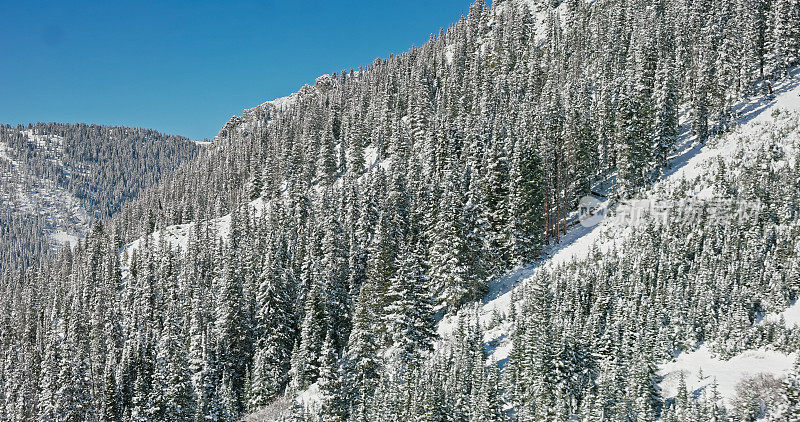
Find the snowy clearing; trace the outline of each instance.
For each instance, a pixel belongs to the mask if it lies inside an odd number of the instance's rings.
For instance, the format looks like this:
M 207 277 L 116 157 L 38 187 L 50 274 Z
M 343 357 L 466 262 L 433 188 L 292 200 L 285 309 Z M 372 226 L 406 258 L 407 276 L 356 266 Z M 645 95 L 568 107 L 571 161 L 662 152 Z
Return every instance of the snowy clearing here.
M 63 231 L 56 231 L 50 235 L 52 239 L 56 242 L 60 244 L 67 244 L 71 247 L 73 247 L 78 243 L 79 237 L 75 235 L 70 234 Z
M 736 395 L 736 387 L 741 381 L 749 376 L 760 374 L 769 374 L 781 378 L 791 371 L 795 358 L 795 354 L 788 355 L 775 351 L 761 349 L 745 351 L 728 360 L 723 360 L 715 356 L 705 344 L 695 351 L 681 354 L 673 361 L 660 366 L 659 374 L 664 378 L 661 382 L 662 394 L 665 398 L 676 396 L 681 372 L 684 376 L 687 388 L 697 396 L 709 391 L 713 383 L 716 382 L 719 394 L 729 405 L 732 401 Z

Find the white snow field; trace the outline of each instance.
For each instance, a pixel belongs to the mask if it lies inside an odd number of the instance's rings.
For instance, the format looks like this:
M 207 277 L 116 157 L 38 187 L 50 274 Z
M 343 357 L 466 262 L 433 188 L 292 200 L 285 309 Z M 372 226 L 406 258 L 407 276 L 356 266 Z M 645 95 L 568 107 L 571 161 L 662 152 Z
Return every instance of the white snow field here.
M 660 366 L 659 373 L 663 378 L 660 384 L 663 397 L 673 397 L 677 394 L 680 376 L 683 372 L 687 390 L 697 395 L 710 389 L 713 383 L 716 382 L 719 395 L 724 400 L 726 405 L 733 405 L 732 401 L 736 394 L 736 386 L 744 378 L 762 373 L 766 373 L 780 377 L 792 370 L 794 362 L 794 355 L 788 355 L 775 351 L 761 349 L 744 351 L 728 360 L 723 360 L 713 354 L 706 345 L 702 345 L 698 350 L 680 355 L 672 361 Z
M 78 235 L 73 235 L 61 230 L 55 232 L 50 235 L 53 240 L 59 244 L 69 244 L 72 248 L 76 245 L 79 239 Z
M 792 305 L 783 311 L 779 313 L 773 313 L 765 315 L 763 321 L 778 322 L 783 318 L 784 323 L 787 327 L 800 326 L 800 300 L 796 300 Z

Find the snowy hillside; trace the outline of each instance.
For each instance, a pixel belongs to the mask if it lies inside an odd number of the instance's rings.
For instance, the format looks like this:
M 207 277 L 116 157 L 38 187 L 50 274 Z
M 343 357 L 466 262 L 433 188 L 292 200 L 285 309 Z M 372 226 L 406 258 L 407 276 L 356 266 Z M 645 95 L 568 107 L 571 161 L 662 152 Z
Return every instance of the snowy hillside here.
M 200 153 L 178 166 L 172 150 L 147 149 L 155 138 L 166 148 L 171 141 L 148 132 L 139 138 L 126 128 L 78 127 L 71 138 L 63 127 L 3 128 L 0 167 L 12 175 L 32 156 L 37 177 L 52 180 L 89 210 L 104 217 L 71 252 L 49 257 L 33 270 L 0 273 L 0 420 L 220 421 L 451 421 L 455 422 L 755 420 L 800 413 L 800 365 L 794 364 L 800 344 L 800 245 L 800 111 L 797 103 L 800 8 L 795 0 L 688 2 L 684 0 L 496 0 L 491 7 L 477 0 L 463 17 L 425 43 L 357 68 L 324 75 L 288 97 L 266 102 L 230 119 L 210 146 L 189 142 Z M 39 226 L 13 223 L 15 238 L 30 238 Z M 143 160 L 150 150 L 169 177 Z M 54 238 L 72 240 L 70 230 L 52 230 Z M 51 155 L 52 150 L 73 154 L 71 159 Z
M 3 189 L 0 201 L 6 209 L 13 209 L 20 213 L 45 215 L 48 219 L 47 233 L 55 242 L 60 242 L 85 231 L 89 220 L 89 215 L 72 192 L 60 185 L 54 180 L 39 177 L 27 168 L 31 163 L 22 162 L 23 158 L 14 159 L 18 154 L 22 155 L 24 151 L 15 151 L 7 137 L 4 142 L 0 139 L 0 168 L 5 167 L 6 170 L 0 173 Z M 56 135 L 51 136 L 34 133 L 32 129 L 19 132 L 33 149 L 44 152 L 45 159 L 60 167 L 65 166 L 58 153 L 63 144 L 63 138 Z M 65 169 L 66 174 L 72 173 L 73 169 Z
M 166 135 L 144 129 L 81 125 L 49 124 L 39 123 L 35 125 L 0 128 L 0 230 L 4 235 L 0 242 L 0 271 L 12 263 L 24 266 L 37 255 L 46 254 L 64 244 L 74 245 L 88 230 L 92 222 L 99 218 L 105 218 L 118 211 L 123 204 L 136 196 L 139 191 L 158 182 L 160 178 L 171 173 L 179 163 L 192 157 L 202 147 L 184 138 Z
M 700 144 L 690 134 L 686 123 L 680 136 L 676 154 L 670 157 L 671 169 L 636 200 L 612 205 L 609 199 L 593 199 L 593 215 L 583 215 L 577 210 L 571 213 L 583 223 L 572 226 L 560 242 L 547 247 L 535 264 L 519 268 L 493 281 L 485 298 L 477 312 L 484 330 L 483 339 L 487 352 L 487 365 L 497 361 L 502 368 L 512 349 L 510 334 L 514 324 L 507 318 L 515 299 L 522 296 L 521 291 L 537 272 L 549 272 L 565 263 L 596 260 L 595 253 L 603 254 L 622 245 L 633 233 L 630 227 L 644 225 L 648 220 L 660 218 L 658 214 L 650 215 L 661 204 L 672 204 L 676 192 L 686 190 L 689 184 L 693 200 L 722 200 L 714 186 L 714 173 L 722 162 L 735 163 L 734 159 L 753 159 L 752 155 L 772 144 L 777 145 L 786 162 L 777 161 L 774 165 L 793 164 L 799 152 L 795 149 L 800 138 L 800 69 L 794 69 L 790 78 L 774 86 L 775 97 L 757 97 L 737 104 L 734 109 L 739 122 L 733 131 Z M 743 381 L 760 374 L 768 374 L 780 379 L 792 371 L 797 354 L 765 347 L 740 352 L 732 356 L 722 357 L 706 344 L 700 344 L 697 348 L 677 353 L 673 359 L 664 361 L 658 368 L 662 396 L 666 399 L 675 398 L 680 383 L 684 381 L 689 391 L 701 397 L 711 393 L 712 386 L 722 405 L 733 406 L 738 387 Z M 800 330 L 800 303 L 796 302 L 784 309 L 764 315 L 755 325 L 769 321 L 784 325 L 789 329 Z M 450 342 L 459 341 L 462 334 L 456 332 L 460 316 L 447 315 L 438 323 L 437 330 L 441 340 L 436 343 L 436 348 L 449 347 Z M 319 411 L 323 398 L 316 383 L 296 398 L 306 410 Z M 292 407 L 291 402 L 281 401 L 257 414 L 250 415 L 248 420 L 269 420 Z M 226 219 L 219 219 L 223 233 Z
M 573 227 L 560 242 L 545 249 L 542 259 L 531 266 L 520 268 L 493 282 L 490 291 L 478 312 L 482 325 L 490 328 L 483 333 L 489 362 L 505 362 L 512 348 L 509 338 L 513 325 L 508 317 L 514 298 L 522 295 L 521 290 L 537 272 L 550 272 L 564 263 L 586 261 L 591 262 L 595 253 L 602 254 L 620 246 L 632 233 L 631 227 L 658 218 L 659 204 L 671 204 L 677 190 L 689 186 L 695 200 L 711 200 L 715 199 L 714 172 L 723 162 L 731 163 L 733 158 L 752 160 L 756 152 L 773 145 L 786 160 L 775 162 L 774 166 L 793 164 L 798 154 L 796 147 L 800 138 L 800 69 L 795 69 L 790 78 L 775 86 L 775 98 L 758 97 L 739 104 L 735 109 L 740 124 L 732 132 L 699 145 L 685 130 L 681 138 L 677 154 L 671 158 L 672 168 L 636 201 L 619 204 L 609 209 L 609 200 L 595 202 L 596 214 L 604 217 L 597 225 L 598 217 L 589 215 L 582 216 L 584 223 Z M 762 348 L 744 351 L 728 359 L 720 358 L 705 343 L 698 348 L 680 353 L 659 367 L 664 398 L 674 397 L 681 373 L 690 391 L 703 394 L 715 380 L 718 385 L 719 395 L 730 405 L 736 393 L 736 387 L 744 378 L 762 373 L 782 377 L 791 371 L 797 354 Z M 762 320 L 783 324 L 790 329 L 800 330 L 800 303 L 796 302 L 784 310 L 766 315 Z M 449 316 L 439 323 L 438 330 L 444 345 L 453 335 L 457 317 Z

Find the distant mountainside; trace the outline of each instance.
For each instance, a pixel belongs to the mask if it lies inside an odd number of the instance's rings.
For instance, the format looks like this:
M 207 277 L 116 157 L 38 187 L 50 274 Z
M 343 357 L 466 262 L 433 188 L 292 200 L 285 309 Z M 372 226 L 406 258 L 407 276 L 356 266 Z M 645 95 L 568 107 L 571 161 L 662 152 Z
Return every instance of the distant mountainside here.
M 0 271 L 11 268 L 20 269 L 63 243 L 73 244 L 87 232 L 94 220 L 110 217 L 145 188 L 158 184 L 183 162 L 196 156 L 200 146 L 184 137 L 163 134 L 147 129 L 79 124 L 38 123 L 26 126 L 0 125 L 0 238 Z
M 74 250 L 0 278 L 0 404 L 0 420 L 217 421 L 588 421 L 641 422 L 795 420 L 800 414 L 799 328 L 796 324 L 800 294 L 800 204 L 797 85 L 800 56 L 800 3 L 794 0 L 494 0 L 490 8 L 480 0 L 457 22 L 424 44 L 365 66 L 322 76 L 293 95 L 259 105 L 228 121 L 210 146 L 91 229 Z

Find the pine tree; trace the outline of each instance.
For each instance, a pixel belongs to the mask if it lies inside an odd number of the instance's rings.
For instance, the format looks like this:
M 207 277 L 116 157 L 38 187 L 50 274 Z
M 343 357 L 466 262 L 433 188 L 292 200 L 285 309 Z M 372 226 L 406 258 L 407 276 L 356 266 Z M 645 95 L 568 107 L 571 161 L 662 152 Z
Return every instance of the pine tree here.
M 321 395 L 322 407 L 321 412 L 322 422 L 342 422 L 346 420 L 345 405 L 342 393 L 342 388 L 339 370 L 340 366 L 334 338 L 330 330 L 327 335 L 321 352 L 322 358 L 318 383 Z
M 295 388 L 304 389 L 316 380 L 319 375 L 320 363 L 319 359 L 325 337 L 329 328 L 328 327 L 324 296 L 319 283 L 314 283 L 306 298 L 304 309 L 304 317 L 300 329 L 299 348 L 294 355 L 292 366 L 294 373 L 293 381 Z
M 655 96 L 654 146 L 656 162 L 661 169 L 666 169 L 669 165 L 668 158 L 675 150 L 678 132 L 678 96 L 676 82 L 674 74 L 675 70 L 671 53 L 667 53 L 659 62 L 656 78 L 657 82 Z
M 694 86 L 691 96 L 691 109 L 690 113 L 692 132 L 700 143 L 705 142 L 710 134 L 709 121 L 710 109 L 711 83 L 713 77 L 711 61 L 711 46 L 707 34 L 708 30 L 704 29 L 701 40 L 696 49 L 696 61 L 695 76 L 696 80 Z
M 375 296 L 375 290 L 372 283 L 367 283 L 362 286 L 356 302 L 353 318 L 353 329 L 350 336 L 345 359 L 344 369 L 346 377 L 345 385 L 349 386 L 347 395 L 352 409 L 360 412 L 368 403 L 377 384 L 381 362 L 378 352 L 379 348 L 377 341 L 377 336 L 373 328 L 373 321 L 377 320 L 376 309 L 379 302 Z
M 799 58 L 800 30 L 797 24 L 797 20 L 800 15 L 800 5 L 794 0 L 775 0 L 771 2 L 771 10 L 767 12 L 768 16 L 768 24 L 765 35 L 766 51 L 765 63 L 767 75 L 777 78 L 787 77 L 790 66 L 797 63 Z
M 320 133 L 321 138 L 319 143 L 320 147 L 318 154 L 317 152 L 316 177 L 316 181 L 321 184 L 326 185 L 331 184 L 336 176 L 338 167 L 337 163 L 336 148 L 335 140 L 332 133 L 328 130 L 325 130 Z
M 647 70 L 650 65 L 649 58 L 644 51 L 638 51 L 628 57 L 626 76 L 627 86 L 621 95 L 620 118 L 618 122 L 619 150 L 618 169 L 620 194 L 629 195 L 649 182 L 651 177 L 652 149 L 650 142 L 652 138 L 652 124 L 651 120 L 652 108 L 650 90 L 651 82 L 648 78 Z
M 282 393 L 288 382 L 288 373 L 290 365 L 291 351 L 295 341 L 294 302 L 293 286 L 295 282 L 287 265 L 286 246 L 283 236 L 272 246 L 269 258 L 270 266 L 264 269 L 261 275 L 256 300 L 258 333 L 263 337 L 256 341 L 256 349 L 252 364 L 250 388 L 248 394 L 248 408 L 253 409 L 264 405 Z
M 264 192 L 265 186 L 262 180 L 263 175 L 260 167 L 257 166 L 252 169 L 250 178 L 248 181 L 246 188 L 248 197 L 250 200 L 254 200 L 260 197 Z
M 509 243 L 506 247 L 509 251 L 509 256 L 511 264 L 523 264 L 534 257 L 542 245 L 541 235 L 544 231 L 544 199 L 542 193 L 543 178 L 539 158 L 535 156 L 533 146 L 525 140 L 518 140 L 515 146 L 513 154 L 511 168 L 509 200 L 509 230 L 510 234 Z
M 401 259 L 400 268 L 392 279 L 390 287 L 386 294 L 388 304 L 384 318 L 394 350 L 404 364 L 408 364 L 415 361 L 422 353 L 432 350 L 432 343 L 435 336 L 433 314 L 433 307 L 430 301 L 430 294 L 427 290 L 428 280 L 424 273 L 423 264 L 421 260 L 421 250 L 407 252 Z
M 0 203 L 0 419 L 79 420 L 235 420 L 251 409 L 278 406 L 314 385 L 323 387 L 327 418 L 362 420 L 569 420 L 575 413 L 587 420 L 726 420 L 726 411 L 715 397 L 696 400 L 683 390 L 674 405 L 658 396 L 653 365 L 704 342 L 724 356 L 768 345 L 787 350 L 797 343 L 796 333 L 777 322 L 752 323 L 757 314 L 781 310 L 798 297 L 797 216 L 798 169 L 790 152 L 793 117 L 781 111 L 769 125 L 738 135 L 748 148 L 708 167 L 709 176 L 644 191 L 675 151 L 682 108 L 698 142 L 729 128 L 740 96 L 768 90 L 797 63 L 799 13 L 797 0 L 563 2 L 474 2 L 467 16 L 421 46 L 353 71 L 328 75 L 289 98 L 255 107 L 227 123 L 214 143 L 184 165 L 171 161 L 148 131 L 50 124 L 0 126 L 0 141 L 9 160 L 1 159 Z M 698 218 L 642 224 L 572 262 L 508 272 L 535 259 L 546 242 L 562 240 L 579 197 L 592 191 L 682 199 L 709 183 L 724 198 L 764 204 L 758 218 L 741 224 L 711 222 L 712 206 L 698 208 Z M 34 192 L 35 203 L 53 189 L 71 194 L 90 219 L 101 219 L 77 245 L 51 254 L 28 241 L 59 229 L 90 230 L 82 216 L 63 222 L 47 201 L 30 222 L 14 219 L 28 205 L 18 192 Z M 498 299 L 478 315 L 469 304 L 483 298 L 490 284 L 516 290 L 510 310 Z M 176 171 L 166 178 L 161 165 L 115 160 L 106 147 L 143 155 L 148 147 Z M 496 367 L 486 365 L 486 351 L 501 352 L 511 346 L 498 387 Z M 100 162 L 127 174 L 125 186 L 109 182 Z M 319 420 L 314 405 L 293 412 L 297 420 Z M 775 413 L 792 407 L 792 376 L 785 395 Z M 143 133 L 133 145 L 113 140 Z M 775 139 L 762 145 L 747 138 L 762 135 Z M 438 317 L 443 336 L 433 348 Z M 58 132 L 59 143 L 39 137 Z M 462 322 L 449 331 L 452 317 Z
M 150 400 L 151 408 L 150 417 L 157 420 L 190 421 L 194 412 L 193 405 L 194 399 L 191 385 L 187 350 L 181 340 L 183 334 L 177 305 L 171 305 L 167 312 L 164 329 L 156 345 L 156 361 Z
M 348 150 L 347 154 L 348 164 L 347 162 L 348 171 L 356 175 L 362 174 L 365 168 L 366 163 L 365 156 L 365 135 L 363 125 L 360 119 L 356 117 L 351 123 L 348 133 Z
M 487 377 L 481 388 L 480 398 L 475 407 L 475 413 L 477 420 L 486 421 L 504 421 L 505 417 L 502 405 L 502 398 L 500 394 L 499 384 L 500 374 L 495 362 L 491 362 L 487 370 Z
M 219 365 L 220 377 L 226 381 L 217 387 L 218 404 L 224 407 L 227 417 L 236 418 L 241 410 L 241 397 L 247 359 L 246 340 L 246 323 L 244 315 L 244 301 L 240 273 L 237 268 L 238 262 L 232 255 L 231 251 L 224 258 L 221 274 L 215 282 L 217 294 L 217 302 L 215 312 L 214 328 L 216 352 L 220 359 Z
M 783 385 L 783 399 L 785 408 L 781 409 L 781 414 L 778 420 L 793 421 L 800 421 L 800 356 L 796 360 L 793 370 L 786 378 Z
M 337 350 L 341 350 L 345 346 L 350 329 L 349 309 L 350 309 L 349 289 L 347 285 L 348 276 L 347 261 L 347 253 L 344 243 L 344 234 L 340 222 L 332 216 L 325 223 L 323 238 L 321 244 L 322 260 L 320 264 L 322 281 L 324 283 L 325 301 L 327 319 Z
M 636 380 L 633 382 L 636 393 L 634 407 L 637 420 L 644 421 L 654 421 L 657 416 L 657 411 L 661 402 L 657 385 L 658 379 L 654 365 L 648 361 L 647 356 L 640 356 L 634 362 L 634 368 Z
M 462 218 L 464 209 L 463 196 L 456 172 L 450 173 L 452 179 L 439 207 L 435 226 L 432 231 L 431 247 L 429 252 L 430 258 L 430 274 L 431 282 L 438 296 L 438 305 L 450 310 L 455 309 L 466 300 L 477 293 L 473 288 L 471 277 L 468 273 L 467 251 L 465 242 L 465 235 Z
M 537 276 L 533 281 L 530 293 L 533 302 L 532 307 L 527 314 L 529 328 L 525 333 L 525 348 L 520 377 L 526 388 L 523 400 L 523 409 L 528 418 L 535 419 L 543 419 L 552 418 L 555 407 L 553 385 L 553 372 L 554 361 L 552 340 L 553 336 L 549 328 L 551 294 L 547 276 Z
M 505 145 L 505 133 L 496 132 L 492 134 L 495 138 L 494 146 L 489 152 L 486 165 L 487 173 L 484 180 L 486 220 L 488 224 L 488 234 L 487 239 L 489 246 L 501 267 L 507 263 L 509 258 L 506 249 L 508 243 L 508 211 L 509 161 Z

